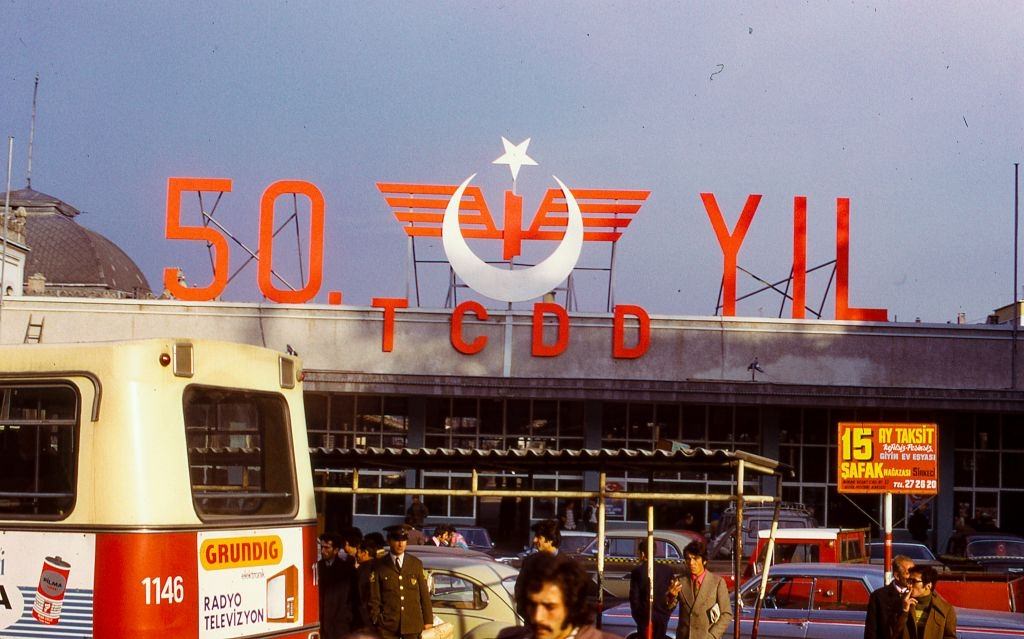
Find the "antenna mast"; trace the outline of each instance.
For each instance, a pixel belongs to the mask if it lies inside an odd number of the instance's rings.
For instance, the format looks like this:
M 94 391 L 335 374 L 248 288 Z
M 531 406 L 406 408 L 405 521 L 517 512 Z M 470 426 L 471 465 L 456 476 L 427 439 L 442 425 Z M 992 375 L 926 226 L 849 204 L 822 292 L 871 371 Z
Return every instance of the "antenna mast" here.
M 31 190 L 32 158 L 36 113 L 37 98 L 39 82 L 39 75 L 37 71 L 34 85 L 32 109 L 30 133 L 28 144 L 28 158 L 27 181 L 27 188 Z

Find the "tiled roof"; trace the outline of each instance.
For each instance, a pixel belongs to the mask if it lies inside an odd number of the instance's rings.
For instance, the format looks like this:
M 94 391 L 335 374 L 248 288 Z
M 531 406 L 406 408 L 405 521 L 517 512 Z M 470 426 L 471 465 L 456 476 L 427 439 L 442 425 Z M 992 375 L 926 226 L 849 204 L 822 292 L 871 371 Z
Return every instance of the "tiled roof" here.
M 12 211 L 20 206 L 24 206 L 27 210 L 36 209 L 54 209 L 58 212 L 69 217 L 73 217 L 79 214 L 79 210 L 67 203 L 53 196 L 27 188 L 10 192 L 10 206 Z M 7 194 L 0 192 L 0 209 L 2 209 Z
M 28 216 L 25 227 L 26 243 L 30 249 L 25 269 L 26 278 L 36 273 L 41 273 L 46 277 L 47 285 L 86 285 L 104 287 L 110 290 L 123 291 L 138 296 L 151 292 L 147 280 L 135 263 L 120 248 L 103 236 L 80 225 L 71 218 L 63 215 Z

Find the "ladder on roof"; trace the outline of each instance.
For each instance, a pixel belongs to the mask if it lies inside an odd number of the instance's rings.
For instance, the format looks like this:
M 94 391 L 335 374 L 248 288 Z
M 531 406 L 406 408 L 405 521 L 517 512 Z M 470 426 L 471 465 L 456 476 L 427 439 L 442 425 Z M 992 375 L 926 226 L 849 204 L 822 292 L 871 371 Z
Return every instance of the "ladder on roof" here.
M 26 329 L 23 343 L 27 344 L 32 343 L 37 343 L 41 342 L 45 319 L 45 316 L 41 317 L 37 324 L 34 320 L 34 316 L 30 315 Z

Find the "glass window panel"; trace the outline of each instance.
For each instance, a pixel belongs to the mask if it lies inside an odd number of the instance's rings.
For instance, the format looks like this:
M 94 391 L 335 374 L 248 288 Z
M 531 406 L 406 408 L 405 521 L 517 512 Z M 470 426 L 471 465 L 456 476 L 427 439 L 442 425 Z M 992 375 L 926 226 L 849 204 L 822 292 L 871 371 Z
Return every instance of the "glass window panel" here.
M 382 430 L 381 425 L 381 398 L 378 396 L 358 396 L 356 403 L 356 432 L 363 431 L 373 432 Z
M 681 412 L 678 404 L 658 404 L 655 408 L 655 431 L 653 435 L 656 442 L 658 439 L 679 440 L 681 436 L 679 425 Z
M 625 441 L 626 435 L 627 403 L 622 402 L 603 402 L 602 421 L 602 441 L 607 440 L 620 440 Z
M 405 502 L 405 496 L 401 495 L 381 495 L 381 509 L 380 514 L 385 515 L 395 515 L 404 516 L 406 511 Z M 385 488 L 405 488 L 405 473 L 401 471 L 391 471 L 381 475 L 381 486 Z
M 428 435 L 425 436 L 425 446 L 428 448 L 448 448 L 452 447 L 450 436 L 445 434 L 439 435 Z
M 333 431 L 346 432 L 353 432 L 355 401 L 354 396 L 348 395 L 332 395 L 330 400 L 331 404 L 330 415 L 330 429 Z
M 443 496 L 428 495 L 424 497 L 423 502 L 429 512 L 431 517 L 449 517 L 447 498 Z M 445 475 L 440 475 L 424 473 L 422 480 L 422 484 L 424 488 L 433 489 L 448 488 L 448 477 Z
M 999 487 L 999 457 L 998 453 L 983 452 L 977 452 L 975 460 L 975 479 L 977 487 L 995 488 Z
M 955 448 L 960 449 L 966 449 L 973 448 L 974 440 L 974 431 L 973 433 L 974 418 L 973 414 L 964 413 L 955 414 L 952 418 L 955 441 Z
M 305 415 L 307 430 L 327 430 L 327 414 L 328 396 L 320 394 L 306 393 L 304 396 Z
M 507 435 L 511 437 L 527 437 L 529 434 L 530 408 L 530 404 L 529 400 L 507 400 Z
M 733 406 L 711 406 L 709 409 L 709 420 L 708 437 L 711 442 L 733 442 Z
M 801 439 L 801 419 L 802 421 L 801 409 L 797 408 L 782 408 L 777 409 L 779 413 L 778 436 L 780 444 L 791 443 L 800 443 Z
M 559 438 L 574 437 L 582 438 L 584 433 L 584 403 L 580 401 L 559 401 Z
M 955 456 L 954 479 L 954 485 L 958 487 L 973 487 L 974 483 L 974 476 L 973 472 L 975 466 L 974 453 L 970 452 L 958 452 Z
M 357 514 L 364 514 L 375 515 L 379 514 L 379 495 L 359 494 L 355 496 L 355 509 Z M 367 487 L 379 487 L 380 483 L 379 474 L 368 472 L 362 472 L 360 475 L 360 484 Z
M 979 414 L 976 419 L 975 432 L 975 442 L 976 448 L 986 450 L 995 450 L 1000 448 L 999 439 L 999 430 L 998 415 L 990 414 Z
M 1005 488 L 1024 488 L 1024 473 L 1018 472 L 1008 472 L 1002 474 L 1002 486 Z M 1020 463 L 1021 459 L 1021 454 L 1017 452 L 1015 453 L 1002 453 L 1003 468 L 1011 469 L 1015 468 L 1015 464 Z
M 829 437 L 829 429 L 836 427 L 834 423 L 830 422 L 828 411 L 824 409 L 805 409 L 803 416 L 803 442 L 806 444 L 827 444 Z
M 448 434 L 448 419 L 450 407 L 450 400 L 439 398 L 429 398 L 425 400 L 425 431 L 428 436 L 432 433 L 437 434 Z
M 747 443 L 754 444 L 756 449 L 760 439 L 760 425 L 759 416 L 760 410 L 756 407 L 737 407 L 735 415 L 735 425 L 736 441 L 740 443 Z
M 489 434 L 502 435 L 504 431 L 504 400 L 498 400 L 482 399 L 480 402 L 480 415 L 479 432 L 482 434 Z
M 628 437 L 631 448 L 639 448 L 648 449 L 653 448 L 653 436 L 654 408 L 653 404 L 637 403 L 630 403 L 628 410 L 629 415 L 628 428 Z
M 557 402 L 553 400 L 535 400 L 533 403 L 532 422 L 531 420 L 533 437 L 554 440 L 557 438 L 557 419 L 558 415 Z
M 702 405 L 682 405 L 682 440 L 694 446 L 705 446 L 707 439 L 706 430 L 707 416 L 706 412 L 707 408 Z
M 555 518 L 556 514 L 555 509 L 555 501 L 550 498 L 534 498 L 532 501 L 532 519 L 544 519 Z M 556 490 L 557 487 L 555 478 L 534 478 L 534 488 L 538 490 Z
M 452 416 L 449 422 L 452 430 L 453 436 L 475 436 L 477 432 L 477 399 L 457 399 L 452 402 Z
M 191 386 L 186 389 L 183 398 L 184 422 L 194 507 L 199 517 L 276 516 L 293 512 L 297 503 L 290 430 L 287 415 L 287 405 L 280 395 L 237 390 Z
M 1024 416 L 1007 414 L 1002 416 L 1002 435 L 1003 449 L 1021 450 L 1024 449 Z
M 804 447 L 802 453 L 802 462 L 799 472 L 803 481 L 808 482 L 824 483 L 828 480 L 827 467 L 828 469 L 827 456 L 822 453 L 825 449 L 818 447 Z
M 472 497 L 454 496 L 451 499 L 451 511 L 450 516 L 455 517 L 475 517 L 474 500 Z M 454 489 L 470 489 L 471 485 L 471 478 L 463 476 L 453 476 L 451 479 L 451 487 Z
M 408 430 L 408 400 L 404 397 L 385 397 L 383 400 L 383 425 L 385 432 L 404 435 Z

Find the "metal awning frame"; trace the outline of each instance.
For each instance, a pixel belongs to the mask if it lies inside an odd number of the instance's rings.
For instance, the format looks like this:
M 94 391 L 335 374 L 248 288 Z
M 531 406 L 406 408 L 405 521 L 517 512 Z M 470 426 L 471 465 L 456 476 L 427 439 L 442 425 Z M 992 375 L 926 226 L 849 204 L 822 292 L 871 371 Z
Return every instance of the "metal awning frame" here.
M 597 559 L 599 627 L 604 606 L 605 520 L 606 499 L 645 500 L 649 502 L 733 502 L 736 512 L 736 531 L 734 535 L 733 567 L 736 596 L 734 600 L 734 638 L 740 638 L 740 603 L 738 594 L 743 564 L 743 505 L 774 503 L 776 507 L 762 574 L 762 584 L 768 575 L 781 500 L 783 475 L 792 475 L 791 466 L 747 452 L 697 448 L 645 451 L 626 449 L 538 450 L 401 449 L 389 448 L 327 449 L 315 448 L 310 450 L 315 472 L 351 471 L 351 486 L 322 486 L 314 489 L 322 494 L 451 496 L 479 497 L 576 498 L 597 500 Z M 732 494 L 676 493 L 606 490 L 608 472 L 646 472 L 652 482 L 654 473 L 683 471 L 730 474 L 735 478 Z M 526 489 L 491 489 L 479 487 L 479 473 L 483 471 L 524 473 L 531 479 L 536 472 L 598 471 L 599 490 L 565 491 Z M 388 488 L 359 486 L 359 469 L 429 470 L 465 472 L 468 468 L 472 476 L 469 489 Z M 777 477 L 776 495 L 748 495 L 743 491 L 747 472 Z M 649 583 L 653 583 L 654 559 L 654 504 L 647 503 L 647 567 Z M 760 597 L 755 610 L 754 629 L 756 634 L 761 601 Z M 653 628 L 650 618 L 645 636 L 650 639 Z M 649 610 L 653 610 L 653 587 L 650 592 Z

